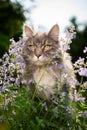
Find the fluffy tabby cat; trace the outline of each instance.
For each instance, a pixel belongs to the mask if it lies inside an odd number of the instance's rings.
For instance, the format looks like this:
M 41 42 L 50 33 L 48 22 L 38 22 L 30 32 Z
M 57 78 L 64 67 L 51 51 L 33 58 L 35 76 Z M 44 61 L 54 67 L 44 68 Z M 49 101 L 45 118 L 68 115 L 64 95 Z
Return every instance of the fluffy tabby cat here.
M 52 95 L 59 89 L 62 91 L 60 92 L 64 92 L 66 91 L 69 98 L 72 98 L 72 88 L 74 87 L 73 84 L 73 78 L 74 76 L 73 69 L 71 61 L 67 59 L 68 54 L 63 51 L 60 47 L 59 36 L 59 27 L 57 24 L 53 26 L 48 33 L 40 33 L 42 34 L 37 33 L 35 34 L 26 24 L 24 27 L 24 32 L 22 32 L 26 35 L 23 37 L 25 40 L 25 36 L 26 38 L 25 44 L 23 50 L 23 56 L 25 63 L 25 70 L 23 74 L 26 85 L 31 89 L 33 89 L 33 85 L 30 85 L 31 78 L 36 85 L 35 86 L 38 91 L 38 92 L 42 98 L 48 97 L 46 98 L 48 98 Z

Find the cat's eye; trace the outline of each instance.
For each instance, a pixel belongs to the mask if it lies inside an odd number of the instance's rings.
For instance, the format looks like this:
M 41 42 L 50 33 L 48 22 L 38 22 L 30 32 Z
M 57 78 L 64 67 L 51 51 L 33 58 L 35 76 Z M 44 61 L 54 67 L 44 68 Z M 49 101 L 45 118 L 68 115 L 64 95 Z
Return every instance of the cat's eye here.
M 44 48 L 45 51 L 47 51 L 53 47 L 50 45 L 46 45 Z
M 29 49 L 33 51 L 35 50 L 35 46 L 33 45 L 29 45 Z

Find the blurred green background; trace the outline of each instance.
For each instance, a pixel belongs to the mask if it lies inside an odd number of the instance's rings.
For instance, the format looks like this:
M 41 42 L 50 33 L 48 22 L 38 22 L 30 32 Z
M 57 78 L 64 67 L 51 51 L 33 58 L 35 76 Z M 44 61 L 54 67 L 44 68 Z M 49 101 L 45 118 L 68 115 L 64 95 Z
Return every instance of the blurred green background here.
M 3 54 L 7 51 L 8 51 L 8 48 L 10 43 L 9 39 L 13 37 L 17 38 L 19 38 L 17 37 L 21 35 L 23 23 L 24 23 L 26 19 L 24 15 L 24 10 L 21 4 L 16 1 L 17 2 L 12 2 L 9 0 L 0 0 L 0 56 L 1 58 Z
M 13 38 L 17 41 L 22 34 L 22 31 L 23 25 L 26 21 L 27 19 L 25 13 L 27 12 L 27 8 L 26 10 L 23 5 L 20 0 L 13 0 L 15 1 L 7 0 L 0 0 L 0 56 L 1 58 L 3 54 L 8 51 L 9 46 L 10 42 L 10 38 L 15 37 Z M 83 50 L 87 44 L 87 24 L 82 25 L 82 23 L 77 22 L 77 18 L 72 16 L 70 20 L 70 25 L 67 25 L 69 26 L 64 28 L 68 28 L 71 25 L 75 25 L 76 31 L 76 37 L 72 40 L 73 44 L 71 44 L 71 48 L 70 52 L 72 57 L 72 60 L 73 62 L 77 60 L 79 56 L 84 57 L 85 55 L 83 54 Z M 28 8 L 28 12 L 30 15 L 31 11 L 31 7 Z M 28 0 L 34 3 L 35 2 L 37 1 L 34 0 Z M 79 29 L 80 26 L 83 26 L 83 29 Z M 32 18 L 28 19 L 31 20 L 31 19 Z

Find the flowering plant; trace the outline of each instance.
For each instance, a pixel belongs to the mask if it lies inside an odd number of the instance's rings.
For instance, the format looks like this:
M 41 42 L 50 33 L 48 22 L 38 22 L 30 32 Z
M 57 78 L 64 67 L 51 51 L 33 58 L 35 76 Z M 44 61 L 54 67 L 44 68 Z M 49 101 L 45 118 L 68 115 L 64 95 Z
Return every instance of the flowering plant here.
M 75 130 L 79 129 L 79 130 L 83 129 L 86 130 L 87 126 L 87 100 L 86 96 L 87 86 L 87 82 L 83 82 L 83 77 L 87 77 L 87 63 L 85 58 L 81 58 L 81 57 L 73 64 L 75 73 L 78 73 L 81 77 L 81 82 L 78 82 L 76 79 L 75 82 L 76 87 L 74 93 L 74 99 L 70 104 L 65 97 L 65 93 L 60 93 L 62 92 L 58 91 L 58 94 L 55 99 L 52 97 L 51 101 L 43 99 L 40 98 L 40 97 L 36 91 L 30 91 L 23 83 L 23 78 L 21 75 L 21 71 L 25 68 L 25 64 L 23 59 L 22 56 L 22 49 L 24 45 L 24 41 L 20 38 L 19 42 L 15 42 L 14 39 L 10 39 L 11 43 L 8 54 L 6 52 L 3 56 L 1 60 L 0 58 L 0 104 L 1 102 L 0 109 L 0 129 L 7 130 L 25 130 L 23 129 L 30 130 L 45 130 L 43 129 L 50 130 L 62 130 L 60 129 L 69 130 Z M 59 41 L 63 43 L 61 47 L 64 51 L 66 51 L 70 49 L 70 45 L 75 35 L 75 31 L 74 33 L 75 28 L 73 27 L 68 30 L 67 29 L 65 38 L 63 38 Z M 83 51 L 83 53 L 87 54 L 87 46 Z M 68 58 L 72 59 L 71 58 L 70 55 Z M 67 76 L 65 75 L 61 75 L 65 77 Z M 60 95 L 60 98 L 57 96 Z M 31 83 L 31 78 L 30 81 Z

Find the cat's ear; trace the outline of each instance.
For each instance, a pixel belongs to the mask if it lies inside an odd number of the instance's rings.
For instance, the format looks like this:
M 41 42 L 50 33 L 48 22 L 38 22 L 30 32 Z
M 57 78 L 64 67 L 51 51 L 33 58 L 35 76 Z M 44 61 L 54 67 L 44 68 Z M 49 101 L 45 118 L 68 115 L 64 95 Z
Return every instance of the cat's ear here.
M 24 37 L 28 37 L 28 38 L 33 36 L 33 31 L 30 29 L 32 28 L 30 28 L 26 25 L 24 25 L 23 30 L 23 35 Z
M 50 30 L 48 33 L 48 36 L 52 38 L 53 40 L 58 41 L 59 39 L 59 28 L 58 24 L 55 24 Z

